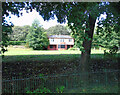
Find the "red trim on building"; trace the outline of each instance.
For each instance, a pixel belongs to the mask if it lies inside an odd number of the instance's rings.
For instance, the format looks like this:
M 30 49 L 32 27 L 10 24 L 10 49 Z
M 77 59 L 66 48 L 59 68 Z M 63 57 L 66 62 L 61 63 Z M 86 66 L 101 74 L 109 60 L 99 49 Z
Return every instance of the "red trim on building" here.
M 48 48 L 48 50 L 57 50 L 57 45 L 49 45 Z
M 62 47 L 58 48 L 58 45 L 50 45 L 48 46 L 48 50 L 66 50 L 73 47 L 73 45 L 69 45 L 61 44 L 59 45 L 65 45 L 65 48 L 60 48 Z M 69 48 L 68 49 L 68 47 L 69 47 Z

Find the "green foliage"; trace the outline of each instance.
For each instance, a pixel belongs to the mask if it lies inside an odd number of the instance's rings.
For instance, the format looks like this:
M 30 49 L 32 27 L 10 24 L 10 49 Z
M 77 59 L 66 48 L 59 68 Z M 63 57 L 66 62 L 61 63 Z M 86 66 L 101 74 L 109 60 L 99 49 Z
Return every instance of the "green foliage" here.
M 89 33 L 93 32 L 93 28 L 92 30 L 91 25 L 93 25 L 92 28 L 94 25 L 95 20 L 100 14 L 99 15 L 100 11 L 100 8 L 99 3 L 75 3 L 75 5 L 76 7 L 73 6 L 69 12 L 69 16 L 70 15 L 68 19 L 68 25 L 72 31 L 72 35 L 75 40 L 75 44 L 79 49 L 80 47 L 80 51 L 85 52 L 85 46 L 87 43 L 84 44 L 84 42 L 89 42 L 89 44 L 92 39 L 92 34 Z M 90 45 L 87 47 L 91 47 Z
M 51 89 L 49 89 L 45 87 L 44 88 L 44 83 L 45 79 L 43 78 L 41 78 L 43 83 L 39 86 L 41 87 L 39 87 L 35 90 L 32 91 L 28 90 L 28 86 L 25 90 L 26 90 L 26 93 L 53 93 L 49 90 Z M 61 87 L 56 88 L 56 90 L 58 93 L 62 93 L 63 92 L 65 87 L 63 86 L 59 86 Z M 39 74 L 40 77 L 43 77 L 45 75 L 43 74 Z
M 35 50 L 41 50 L 46 49 L 49 44 L 49 41 L 47 37 L 46 32 L 44 32 L 44 31 L 39 25 L 39 21 L 35 20 L 32 25 L 28 34 L 27 37 L 26 41 L 29 43 L 29 47 L 31 47 Z
M 106 48 L 110 48 L 109 49 L 113 46 L 116 45 L 118 48 L 120 46 L 119 42 L 120 43 L 119 33 L 114 32 L 116 31 L 110 30 L 110 32 L 104 32 L 107 30 L 102 29 L 104 30 L 100 32 L 102 33 L 99 33 L 98 37 L 97 35 L 98 39 L 97 40 L 99 44 Z
M 114 45 L 115 46 L 110 47 L 110 52 L 109 50 L 110 54 L 116 54 L 118 51 L 118 47 Z
M 38 87 L 37 89 L 33 91 L 28 91 L 30 90 L 26 89 L 27 91 L 25 92 L 29 94 L 32 93 L 53 93 L 50 91 L 51 90 L 45 87 L 39 89 Z M 63 92 L 65 88 L 64 86 L 59 86 L 61 87 L 56 88 L 57 93 L 63 93 Z
M 63 93 L 65 87 L 63 86 L 59 86 L 61 87 L 56 88 L 57 93 Z
M 29 87 L 28 87 L 25 89 L 27 94 L 28 92 L 29 94 L 32 93 L 51 93 L 50 89 L 49 89 L 45 87 L 44 88 L 44 83 L 45 79 L 44 78 L 40 78 L 42 82 L 42 83 L 37 89 L 32 91 L 28 90 Z M 39 77 L 43 77 L 45 75 L 43 74 L 39 74 Z
M 10 41 L 9 40 L 8 45 L 18 45 L 25 44 L 27 42 L 25 41 Z
M 104 48 L 108 48 L 109 50 L 109 54 L 111 54 L 111 55 L 117 52 L 119 50 L 114 50 L 114 46 L 116 48 L 120 47 L 120 27 L 117 27 L 120 25 L 120 21 L 119 19 L 120 15 L 118 10 L 120 7 L 120 2 L 118 3 L 111 3 L 107 4 L 107 6 L 105 8 L 107 7 L 107 9 L 106 9 L 104 14 L 106 14 L 106 17 L 101 19 L 100 18 L 98 24 L 97 28 L 97 32 L 96 32 L 98 35 L 98 39 L 97 39 L 100 45 L 104 47 Z
M 40 77 L 44 76 L 44 74 L 39 74 L 39 78 Z
M 29 31 L 30 27 L 29 25 L 24 25 L 26 26 L 14 26 L 12 29 L 13 32 L 9 34 L 8 33 L 8 37 L 9 37 L 11 41 L 25 41 L 26 39 L 26 37 Z
M 48 35 L 70 35 L 70 33 L 67 28 L 68 27 L 65 27 L 61 25 L 57 25 L 52 27 L 51 27 L 48 29 L 46 31 Z
M 107 56 L 115 56 L 116 55 L 118 51 L 118 47 L 114 45 L 115 46 L 110 47 L 109 51 L 108 53 L 105 49 L 104 51 L 104 55 Z
M 29 48 L 29 44 L 30 43 L 26 42 L 25 47 L 28 48 Z
M 118 32 L 114 31 L 112 27 L 108 27 L 110 28 L 108 33 L 108 31 L 107 31 L 105 27 L 103 28 L 102 28 L 101 32 L 97 35 L 98 34 L 94 34 L 93 41 L 93 45 L 92 43 L 93 47 L 103 47 L 110 50 L 110 52 L 115 52 L 114 51 L 114 47 L 118 47 L 116 48 L 120 47 L 120 40 L 119 35 L 120 37 L 120 32 Z M 112 54 L 114 53 L 110 53 Z M 99 29 L 98 30 L 99 32 Z
M 99 47 L 100 43 L 99 41 L 102 39 L 99 39 L 98 35 L 96 34 L 93 35 L 92 47 L 93 49 L 93 47 L 98 49 L 100 46 Z
M 7 21 L 6 22 L 4 17 L 3 16 L 2 23 L 2 41 L 0 43 L 1 48 L 0 51 L 2 55 L 3 56 L 4 56 L 4 52 L 8 51 L 7 50 L 8 43 L 7 43 L 9 39 L 8 34 L 9 33 L 13 32 L 12 31 L 12 25 L 9 25 Z
M 10 40 L 8 36 L 8 33 L 9 35 L 12 31 L 13 23 L 6 21 L 5 16 L 10 18 L 10 17 L 9 13 L 13 14 L 19 17 L 19 16 L 23 14 L 19 11 L 21 10 L 25 7 L 25 3 L 20 2 L 15 4 L 16 3 L 8 2 L 10 3 L 6 2 L 2 2 L 2 41 L 0 42 L 1 48 L 0 52 L 1 52 L 3 55 L 5 51 L 7 51 L 6 47 L 8 46 L 7 42 Z
M 40 93 L 51 93 L 51 91 L 45 87 L 44 88 L 33 90 L 35 91 L 29 91 L 29 90 L 25 92 L 29 94 L 31 93 L 32 94 L 33 93 L 37 93 L 35 94 Z

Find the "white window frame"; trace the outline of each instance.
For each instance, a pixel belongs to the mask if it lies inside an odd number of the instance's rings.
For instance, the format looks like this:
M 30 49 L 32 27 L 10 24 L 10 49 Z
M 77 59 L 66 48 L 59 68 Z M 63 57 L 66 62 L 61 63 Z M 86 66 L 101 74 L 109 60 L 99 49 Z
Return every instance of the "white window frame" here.
M 51 42 L 54 42 L 54 39 L 51 39 Z
M 60 39 L 60 42 L 64 42 L 64 39 Z

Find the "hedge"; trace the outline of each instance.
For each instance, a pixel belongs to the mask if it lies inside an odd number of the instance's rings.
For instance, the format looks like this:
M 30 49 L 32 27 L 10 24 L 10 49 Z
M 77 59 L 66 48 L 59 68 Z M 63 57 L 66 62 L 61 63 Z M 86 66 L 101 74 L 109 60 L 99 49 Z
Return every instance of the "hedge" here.
M 8 45 L 18 45 L 25 44 L 27 42 L 25 41 L 10 41 L 9 40 Z

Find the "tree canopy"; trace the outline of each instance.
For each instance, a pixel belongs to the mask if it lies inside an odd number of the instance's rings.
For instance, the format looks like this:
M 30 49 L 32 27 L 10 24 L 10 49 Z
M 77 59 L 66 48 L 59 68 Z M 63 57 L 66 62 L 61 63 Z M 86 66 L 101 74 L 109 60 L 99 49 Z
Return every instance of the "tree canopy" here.
M 67 27 L 61 25 L 58 25 L 51 27 L 46 30 L 47 34 L 50 35 L 70 35 L 70 31 L 68 31 Z
M 10 39 L 8 40 L 13 41 L 25 41 L 26 39 L 26 37 L 29 31 L 30 27 L 29 25 L 24 25 L 26 26 L 16 26 L 12 27 L 12 33 L 9 33 L 8 36 Z

